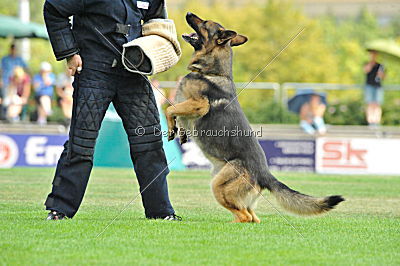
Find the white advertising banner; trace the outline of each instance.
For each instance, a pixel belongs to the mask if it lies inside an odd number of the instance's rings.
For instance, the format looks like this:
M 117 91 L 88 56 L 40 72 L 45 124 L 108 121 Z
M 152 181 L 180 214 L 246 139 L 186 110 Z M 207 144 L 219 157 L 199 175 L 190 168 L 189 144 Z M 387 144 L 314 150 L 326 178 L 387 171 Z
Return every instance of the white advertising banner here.
M 387 174 L 400 175 L 400 139 L 383 139 L 361 138 L 324 138 L 317 138 L 316 145 L 316 172 L 321 173 L 361 174 Z

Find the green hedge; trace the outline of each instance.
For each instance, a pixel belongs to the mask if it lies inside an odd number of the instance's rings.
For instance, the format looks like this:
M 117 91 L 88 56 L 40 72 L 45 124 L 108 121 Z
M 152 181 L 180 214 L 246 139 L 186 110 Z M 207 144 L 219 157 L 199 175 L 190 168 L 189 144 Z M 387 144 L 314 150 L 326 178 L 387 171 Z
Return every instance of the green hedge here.
M 275 101 L 271 92 L 261 91 L 253 91 L 251 97 L 245 98 L 241 97 L 246 93 L 242 93 L 239 98 L 243 109 L 249 121 L 254 124 L 297 124 L 299 121 L 298 115 L 288 111 L 287 106 L 279 102 Z M 366 125 L 364 100 L 361 94 L 356 94 L 353 92 L 341 92 L 337 93 L 330 93 L 328 96 L 328 104 L 325 116 L 326 123 L 334 125 Z M 385 100 L 383 106 L 382 125 L 400 125 L 400 91 L 385 91 Z M 61 109 L 57 104 L 56 100 L 53 100 L 53 114 L 48 118 L 49 122 L 64 123 L 64 118 Z M 35 103 L 32 96 L 29 104 L 26 110 L 25 119 L 34 118 L 36 109 Z M 245 101 L 249 98 L 253 101 Z
M 331 101 L 328 100 L 327 110 L 324 116 L 326 123 L 334 125 L 366 125 L 367 123 L 365 117 L 365 104 L 363 98 L 359 97 L 355 98 L 350 97 L 346 98 L 341 96 L 342 100 L 335 99 Z M 276 102 L 272 98 L 260 104 L 250 105 L 244 105 L 243 108 L 246 115 L 251 123 L 270 124 L 295 124 L 299 122 L 298 115 L 290 112 L 287 110 L 287 106 Z M 385 125 L 400 125 L 400 91 L 385 91 L 385 101 L 383 105 L 382 124 Z M 257 99 L 261 97 L 253 97 Z

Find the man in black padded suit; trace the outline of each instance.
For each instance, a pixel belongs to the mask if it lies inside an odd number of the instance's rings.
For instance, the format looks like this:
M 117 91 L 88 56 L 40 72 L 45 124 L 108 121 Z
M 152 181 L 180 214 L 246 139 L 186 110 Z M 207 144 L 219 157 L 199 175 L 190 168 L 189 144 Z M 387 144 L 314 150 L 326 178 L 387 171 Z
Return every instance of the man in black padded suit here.
M 165 0 L 46 0 L 44 7 L 44 16 L 51 43 L 57 60 L 66 59 L 71 75 L 75 75 L 74 88 L 74 105 L 69 140 L 64 144 L 64 148 L 56 169 L 52 190 L 45 203 L 46 209 L 50 211 L 47 220 L 58 220 L 67 217 L 71 218 L 76 214 L 83 198 L 93 164 L 94 147 L 100 126 L 108 106 L 112 102 L 122 120 L 130 145 L 130 154 L 139 183 L 146 217 L 156 219 L 179 220 L 169 200 L 166 176 L 169 172 L 161 137 L 153 133 L 160 130 L 159 116 L 152 88 L 147 79 L 141 75 L 129 72 L 124 69 L 121 62 L 122 44 L 141 36 L 141 24 L 153 18 L 166 18 Z M 73 15 L 72 28 L 69 19 Z

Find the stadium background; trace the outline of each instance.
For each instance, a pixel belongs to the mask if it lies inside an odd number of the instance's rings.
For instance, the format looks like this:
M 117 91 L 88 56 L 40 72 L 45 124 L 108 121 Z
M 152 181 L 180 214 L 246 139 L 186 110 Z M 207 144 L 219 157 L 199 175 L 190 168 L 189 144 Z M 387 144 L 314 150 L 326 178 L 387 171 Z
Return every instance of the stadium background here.
M 395 141 L 399 134 L 397 127 L 400 123 L 400 85 L 400 61 L 381 58 L 387 69 L 385 101 L 383 108 L 382 124 L 388 126 L 377 132 L 356 126 L 366 125 L 363 98 L 363 88 L 364 76 L 361 65 L 369 58 L 364 48 L 367 41 L 378 39 L 398 39 L 400 35 L 399 27 L 400 23 L 400 5 L 395 1 L 317 1 L 302 1 L 206 1 L 202 6 L 193 1 L 169 1 L 169 13 L 177 25 L 178 34 L 190 31 L 181 14 L 181 10 L 190 10 L 199 14 L 205 14 L 219 22 L 247 35 L 250 41 L 239 49 L 235 49 L 234 72 L 235 82 L 241 82 L 237 89 L 243 88 L 266 63 L 301 26 L 307 29 L 267 70 L 262 72 L 246 90 L 240 94 L 239 99 L 251 123 L 258 126 L 264 124 L 264 130 L 262 135 L 263 147 L 269 147 L 269 163 L 288 161 L 289 165 L 276 165 L 278 170 L 298 170 L 316 171 L 317 159 L 320 153 L 318 141 L 303 134 L 293 124 L 298 124 L 298 117 L 287 110 L 286 101 L 299 88 L 307 87 L 318 90 L 329 90 L 327 111 L 324 118 L 331 127 L 327 137 L 369 138 L 371 143 L 377 139 L 384 137 Z M 130 162 L 126 158 L 126 149 L 120 149 L 121 158 L 108 159 L 103 152 L 116 146 L 125 147 L 124 134 L 120 126 L 114 125 L 121 122 L 110 110 L 102 131 L 97 148 L 96 165 L 111 166 L 129 166 Z M 47 41 L 39 40 L 31 40 L 31 57 L 28 62 L 32 73 L 38 72 L 39 63 L 45 60 L 51 62 L 57 74 L 64 70 L 64 62 L 56 62 Z M 176 67 L 153 78 L 160 80 L 167 95 L 177 85 L 174 81 L 187 72 L 186 67 L 192 48 L 182 43 L 184 56 Z M 66 131 L 55 125 L 48 127 L 47 132 L 30 125 L 18 126 L 2 125 L 2 133 L 13 134 L 23 132 L 27 134 L 50 133 L 46 142 L 42 143 L 44 147 L 61 145 L 64 139 L 58 138 L 57 145 L 50 140 L 54 134 L 66 135 Z M 299 157 L 295 154 L 282 155 L 286 150 L 278 147 L 290 141 L 301 141 L 296 143 L 301 146 L 303 141 L 313 146 L 313 152 L 308 151 Z M 42 0 L 31 0 L 31 21 L 42 23 Z M 1 0 L 2 4 L 0 10 L 2 14 L 17 15 L 17 1 Z M 18 156 L 25 157 L 24 153 L 27 140 L 13 137 L 19 149 Z M 296 166 L 295 160 L 287 158 L 300 158 L 302 156 L 314 158 L 305 165 Z M 48 119 L 56 124 L 63 119 L 61 113 L 56 106 L 54 114 Z M 12 39 L 0 39 L 0 50 L 5 54 Z M 34 166 L 24 158 L 17 158 L 14 164 L 21 166 Z M 49 159 L 41 166 L 53 166 L 56 160 L 50 155 L 46 155 Z M 189 143 L 186 149 L 183 145 L 183 154 L 194 148 Z M 107 134 L 121 145 L 113 145 Z M 30 104 L 27 113 L 34 111 L 34 105 Z M 186 166 L 195 166 L 194 162 L 187 162 Z M 183 169 L 180 164 L 172 169 Z M 183 158 L 197 158 L 192 156 L 183 156 Z M 270 124 L 282 124 L 274 127 Z M 274 90 L 269 89 L 273 83 Z M 9 166 L 13 163 L 2 163 Z M 287 141 L 282 144 L 280 140 Z
M 340 265 L 349 264 L 376 265 L 381 264 L 396 265 L 400 264 L 399 249 L 399 188 L 400 165 L 398 161 L 400 146 L 400 61 L 383 59 L 387 69 L 385 100 L 383 108 L 383 126 L 374 131 L 366 127 L 362 86 L 364 79 L 362 66 L 368 58 L 364 46 L 367 41 L 377 39 L 394 39 L 400 42 L 400 2 L 393 0 L 372 1 L 368 0 L 339 1 L 329 0 L 257 1 L 201 1 L 168 0 L 170 15 L 177 24 L 179 34 L 190 31 L 182 14 L 189 10 L 249 36 L 250 42 L 235 50 L 234 75 L 239 89 L 250 80 L 300 27 L 306 26 L 304 34 L 252 83 L 252 87 L 241 93 L 239 99 L 255 131 L 263 133 L 259 139 L 266 152 L 271 168 L 280 180 L 301 191 L 316 195 L 343 193 L 347 200 L 337 210 L 320 219 L 306 219 L 282 214 L 275 209 L 276 203 L 261 201 L 258 208 L 263 222 L 259 227 L 227 224 L 230 215 L 216 204 L 209 189 L 208 163 L 193 143 L 182 145 L 180 165 L 174 165 L 169 178 L 171 197 L 178 211 L 185 219 L 182 225 L 171 225 L 144 221 L 139 200 L 111 225 L 100 239 L 96 237 L 132 199 L 138 187 L 131 170 L 124 169 L 130 165 L 125 135 L 120 122 L 112 109 L 108 111 L 96 149 L 95 160 L 95 169 L 81 210 L 75 218 L 64 223 L 47 225 L 44 221 L 43 201 L 50 188 L 54 167 L 67 135 L 67 129 L 60 125 L 61 115 L 57 109 L 46 128 L 29 123 L 14 125 L 0 123 L 0 166 L 12 169 L 0 169 L 0 226 L 3 231 L 0 238 L 0 259 L 5 264 L 47 264 L 65 260 L 70 263 L 119 264 L 190 264 L 323 264 Z M 325 118 L 330 127 L 325 137 L 309 137 L 299 129 L 297 116 L 288 112 L 284 96 L 294 95 L 296 88 L 306 85 L 311 88 L 328 92 L 328 108 Z M 31 57 L 28 62 L 32 72 L 37 73 L 41 61 L 50 61 L 57 73 L 64 71 L 64 62 L 56 62 L 47 41 L 31 40 Z M 178 65 L 166 73 L 157 76 L 168 96 L 179 76 L 185 75 L 191 48 L 182 42 L 184 55 Z M 42 0 L 30 0 L 31 20 L 42 24 Z M 0 0 L 0 14 L 17 15 L 18 1 Z M 5 55 L 12 38 L 0 39 L 0 56 Z M 118 156 L 108 156 L 113 150 Z

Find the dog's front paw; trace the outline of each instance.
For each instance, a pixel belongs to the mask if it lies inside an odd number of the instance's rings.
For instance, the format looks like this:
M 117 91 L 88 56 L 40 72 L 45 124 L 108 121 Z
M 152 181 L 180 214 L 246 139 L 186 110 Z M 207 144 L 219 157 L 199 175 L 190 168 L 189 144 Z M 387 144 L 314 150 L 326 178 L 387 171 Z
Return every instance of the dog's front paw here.
M 180 143 L 181 145 L 187 142 L 188 141 L 188 137 L 186 131 L 184 130 L 180 130 Z
M 175 127 L 173 129 L 168 131 L 168 141 L 170 141 L 174 139 L 176 134 L 178 130 L 178 129 L 179 128 Z

